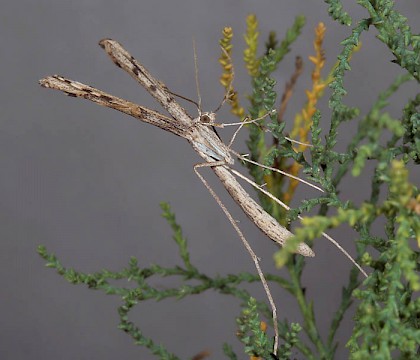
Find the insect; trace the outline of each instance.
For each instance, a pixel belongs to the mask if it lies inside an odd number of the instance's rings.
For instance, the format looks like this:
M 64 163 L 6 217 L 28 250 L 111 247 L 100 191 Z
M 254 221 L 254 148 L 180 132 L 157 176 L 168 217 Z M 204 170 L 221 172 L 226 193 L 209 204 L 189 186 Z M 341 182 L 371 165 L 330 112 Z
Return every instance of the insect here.
M 187 140 L 204 162 L 194 166 L 194 171 L 215 199 L 238 234 L 254 262 L 272 308 L 275 334 L 274 352 L 276 352 L 278 341 L 278 336 L 276 308 L 266 281 L 259 264 L 259 260 L 233 218 L 220 199 L 198 170 L 203 167 L 210 167 L 221 181 L 228 192 L 249 218 L 261 231 L 278 244 L 283 245 L 293 234 L 281 225 L 257 203 L 250 196 L 237 181 L 234 175 L 244 179 L 274 200 L 279 201 L 259 185 L 248 179 L 230 167 L 234 162 L 232 154 L 239 157 L 245 161 L 251 161 L 233 151 L 230 146 L 236 134 L 228 145 L 222 142 L 213 128 L 214 123 L 214 113 L 199 113 L 198 117 L 194 118 L 189 115 L 183 107 L 178 104 L 173 95 L 164 84 L 152 76 L 147 69 L 116 41 L 109 39 L 103 39 L 99 43 L 116 65 L 124 70 L 143 86 L 169 113 L 170 117 L 123 99 L 119 98 L 87 85 L 63 77 L 58 75 L 50 76 L 40 80 L 41 86 L 62 91 L 70 96 L 84 98 L 104 106 L 120 111 L 144 122 L 154 125 L 181 137 Z M 300 243 L 295 253 L 310 257 L 316 255 L 306 243 Z M 354 260 L 333 239 L 329 238 L 343 251 L 362 272 L 366 274 Z M 280 171 L 276 169 L 268 168 L 274 171 Z

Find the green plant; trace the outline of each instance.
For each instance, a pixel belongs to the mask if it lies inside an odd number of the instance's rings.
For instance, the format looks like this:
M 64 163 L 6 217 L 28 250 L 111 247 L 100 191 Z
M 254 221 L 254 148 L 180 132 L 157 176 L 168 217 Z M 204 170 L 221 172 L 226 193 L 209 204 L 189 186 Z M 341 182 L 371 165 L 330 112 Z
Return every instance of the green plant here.
M 232 29 L 224 28 L 221 45 L 225 50 L 220 59 L 223 68 L 222 85 L 231 90 L 230 102 L 233 114 L 244 120 L 246 112 L 254 119 L 271 112 L 271 121 L 264 125 L 247 124 L 249 132 L 248 146 L 251 159 L 296 174 L 301 170 L 327 191 L 322 196 L 302 201 L 299 207 L 288 213 L 263 195 L 258 195 L 264 208 L 280 221 L 296 220 L 297 215 L 319 208 L 318 216 L 305 218 L 288 245 L 275 254 L 276 265 L 288 267 L 290 280 L 267 273 L 267 281 L 280 286 L 295 297 L 303 318 L 303 324 L 292 324 L 284 320 L 279 323 L 282 342 L 276 357 L 289 360 L 293 347 L 307 359 L 333 359 L 336 348 L 336 332 L 346 311 L 355 300 L 357 308 L 353 332 L 348 344 L 351 359 L 418 359 L 420 342 L 419 252 L 420 240 L 420 193 L 417 187 L 409 182 L 407 167 L 420 164 L 420 94 L 407 101 L 400 118 L 394 118 L 384 110 L 391 98 L 406 81 L 420 81 L 420 36 L 412 34 L 405 18 L 393 9 L 393 2 L 388 0 L 369 1 L 359 0 L 359 4 L 368 10 L 369 18 L 360 20 L 354 25 L 351 35 L 342 42 L 342 50 L 335 65 L 324 79 L 320 76 L 325 64 L 322 46 L 325 28 L 321 23 L 315 31 L 315 54 L 309 58 L 315 65 L 312 73 L 313 87 L 307 93 L 308 100 L 296 117 L 292 137 L 304 142 L 311 141 L 310 157 L 304 156 L 305 146 L 294 146 L 285 138 L 282 114 L 302 68 L 296 60 L 296 68 L 278 106 L 274 81 L 271 77 L 301 32 L 306 19 L 298 17 L 281 42 L 274 33 L 269 34 L 264 55 L 258 56 L 258 20 L 252 15 L 247 18 L 246 48 L 243 56 L 249 73 L 252 89 L 247 112 L 240 104 L 238 95 L 232 88 L 233 65 L 230 58 Z M 242 313 L 237 315 L 238 339 L 244 344 L 244 352 L 254 359 L 272 359 L 272 340 L 267 336 L 265 319 L 271 319 L 270 310 L 265 303 L 257 302 L 240 284 L 259 282 L 258 275 L 245 273 L 223 276 L 209 277 L 190 261 L 187 243 L 169 205 L 162 202 L 163 216 L 172 228 L 183 264 L 175 267 L 156 265 L 144 268 L 138 266 L 136 259 L 131 259 L 127 268 L 118 272 L 106 271 L 90 274 L 64 268 L 56 257 L 41 246 L 37 249 L 48 265 L 72 284 L 85 284 L 90 288 L 121 297 L 123 303 L 118 309 L 121 329 L 129 334 L 137 345 L 145 346 L 160 359 L 178 359 L 175 355 L 145 336 L 129 318 L 130 310 L 144 300 L 179 299 L 213 289 L 224 295 L 234 296 L 241 301 Z M 304 258 L 291 254 L 300 241 L 309 243 L 323 231 L 348 224 L 360 234 L 356 242 L 359 262 L 370 267 L 370 277 L 362 284 L 358 279 L 358 273 L 354 268 L 350 273 L 326 341 L 322 340 L 318 331 L 312 303 L 306 298 L 301 279 L 305 264 Z M 351 55 L 360 48 L 360 35 L 373 27 L 378 30 L 378 39 L 388 46 L 402 72 L 389 87 L 380 93 L 368 112 L 361 117 L 359 109 L 344 105 L 344 75 L 349 72 Z M 359 206 L 339 198 L 339 185 L 344 176 L 360 176 L 367 162 L 374 165 L 370 197 Z M 276 174 L 256 167 L 249 167 L 250 173 L 257 183 L 267 183 L 267 189 L 277 197 L 289 203 L 298 184 L 292 180 L 288 181 Z M 331 111 L 329 128 L 324 141 L 321 137 L 321 115 L 316 106 L 328 85 L 332 90 L 329 104 Z M 335 151 L 341 124 L 357 120 L 358 132 L 348 143 L 346 152 Z M 329 0 L 328 13 L 339 22 L 350 26 L 352 20 L 338 0 Z M 163 290 L 152 287 L 148 281 L 154 277 L 174 277 L 182 277 L 184 285 Z M 385 236 L 377 236 L 372 224 L 379 218 L 385 219 Z M 132 289 L 110 285 L 116 279 L 125 279 L 137 285 Z M 224 344 L 224 351 L 228 358 L 237 359 L 230 345 Z M 271 129 L 272 138 L 267 140 L 264 128 Z M 300 336 L 301 332 L 306 333 L 307 343 Z M 270 111 L 279 108 L 276 115 Z M 335 215 L 328 214 L 335 208 Z

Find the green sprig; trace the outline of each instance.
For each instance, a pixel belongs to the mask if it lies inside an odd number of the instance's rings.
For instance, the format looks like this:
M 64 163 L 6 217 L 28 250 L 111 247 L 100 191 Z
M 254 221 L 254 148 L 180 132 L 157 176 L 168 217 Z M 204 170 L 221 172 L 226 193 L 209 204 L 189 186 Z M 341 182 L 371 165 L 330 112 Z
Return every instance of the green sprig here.
M 339 22 L 344 25 L 350 26 L 352 22 L 352 20 L 350 16 L 347 12 L 343 11 L 343 7 L 340 1 L 338 0 L 324 0 L 324 2 L 328 4 L 328 12 L 331 17 L 335 20 Z

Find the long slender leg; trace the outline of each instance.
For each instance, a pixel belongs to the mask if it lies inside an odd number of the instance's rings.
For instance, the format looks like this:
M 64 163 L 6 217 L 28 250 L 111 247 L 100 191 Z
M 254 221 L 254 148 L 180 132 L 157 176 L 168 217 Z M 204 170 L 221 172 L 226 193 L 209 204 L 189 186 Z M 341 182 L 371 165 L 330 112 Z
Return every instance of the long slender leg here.
M 303 183 L 320 191 L 320 192 L 324 192 L 321 188 L 300 178 L 276 168 L 270 167 L 267 166 L 249 159 L 235 151 L 231 148 L 232 145 L 237 135 L 243 126 L 244 126 L 245 122 L 242 122 L 236 130 L 231 139 L 228 145 L 228 147 L 229 151 L 235 155 L 240 159 L 246 162 L 248 162 L 263 168 L 279 173 L 293 179 Z M 258 120 L 260 119 L 255 119 Z
M 321 188 L 304 180 L 278 169 L 270 167 L 248 159 L 230 148 L 237 134 L 243 126 L 242 123 L 235 132 L 231 140 L 228 145 L 229 150 L 240 159 L 244 161 L 248 162 L 266 169 L 277 172 L 281 174 L 292 178 L 318 190 L 324 192 Z M 285 204 L 278 199 L 268 191 L 262 188 L 262 186 L 254 182 L 240 173 L 233 169 L 229 167 L 227 167 L 232 173 L 241 178 L 266 195 L 279 204 L 288 211 L 291 208 Z M 330 236 L 324 232 L 321 234 L 334 245 L 352 262 L 365 277 L 368 277 L 367 273 L 360 266 L 342 246 L 335 240 Z M 298 216 L 300 220 L 303 217 Z
M 206 167 L 221 166 L 225 165 L 225 161 L 217 161 L 210 163 L 202 163 L 194 165 L 194 170 L 197 175 L 202 182 L 225 214 L 231 224 L 237 233 L 251 257 L 257 270 L 259 276 L 262 283 L 271 307 L 272 311 L 272 317 L 274 330 L 275 334 L 274 340 L 274 347 L 273 351 L 275 355 L 278 347 L 279 332 L 278 327 L 277 310 L 267 282 L 264 275 L 259 263 L 259 259 L 248 242 L 234 219 L 221 200 L 201 174 L 199 173 L 198 168 Z
M 244 120 L 240 122 L 228 123 L 215 123 L 211 125 L 222 128 L 229 126 L 238 126 L 229 143 L 229 148 L 232 145 L 237 135 L 243 126 L 247 124 L 256 123 L 260 121 L 269 115 L 270 115 L 270 113 L 266 113 L 266 114 L 256 119 Z M 297 140 L 292 139 L 286 136 L 285 135 L 285 139 L 293 143 L 309 147 L 313 147 L 313 145 L 311 144 L 301 142 Z M 268 132 L 272 132 L 268 129 L 264 128 L 262 128 L 262 125 L 258 125 L 263 131 Z
M 271 167 L 262 164 L 249 159 L 246 157 L 242 155 L 231 149 L 229 150 L 240 159 L 246 162 L 253 164 L 262 168 L 270 170 L 281 174 L 293 179 L 301 182 L 307 185 L 320 191 L 320 192 L 324 192 L 325 191 L 321 188 L 309 182 L 298 177 L 281 170 Z

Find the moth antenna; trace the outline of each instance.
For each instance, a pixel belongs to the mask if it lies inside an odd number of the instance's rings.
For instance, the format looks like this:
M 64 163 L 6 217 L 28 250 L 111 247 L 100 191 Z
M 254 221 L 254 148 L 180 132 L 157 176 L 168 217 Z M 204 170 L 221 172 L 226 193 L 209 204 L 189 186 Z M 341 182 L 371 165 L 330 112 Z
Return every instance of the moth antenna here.
M 199 104 L 195 101 L 191 99 L 181 95 L 174 92 L 173 92 L 166 87 L 166 91 L 172 95 L 189 102 L 193 104 L 198 108 L 199 108 Z
M 193 43 L 194 61 L 195 77 L 196 87 L 198 99 L 198 107 L 199 117 L 201 117 L 202 113 L 202 100 L 201 95 L 199 82 L 198 67 L 198 63 L 196 47 L 195 39 L 193 37 Z

